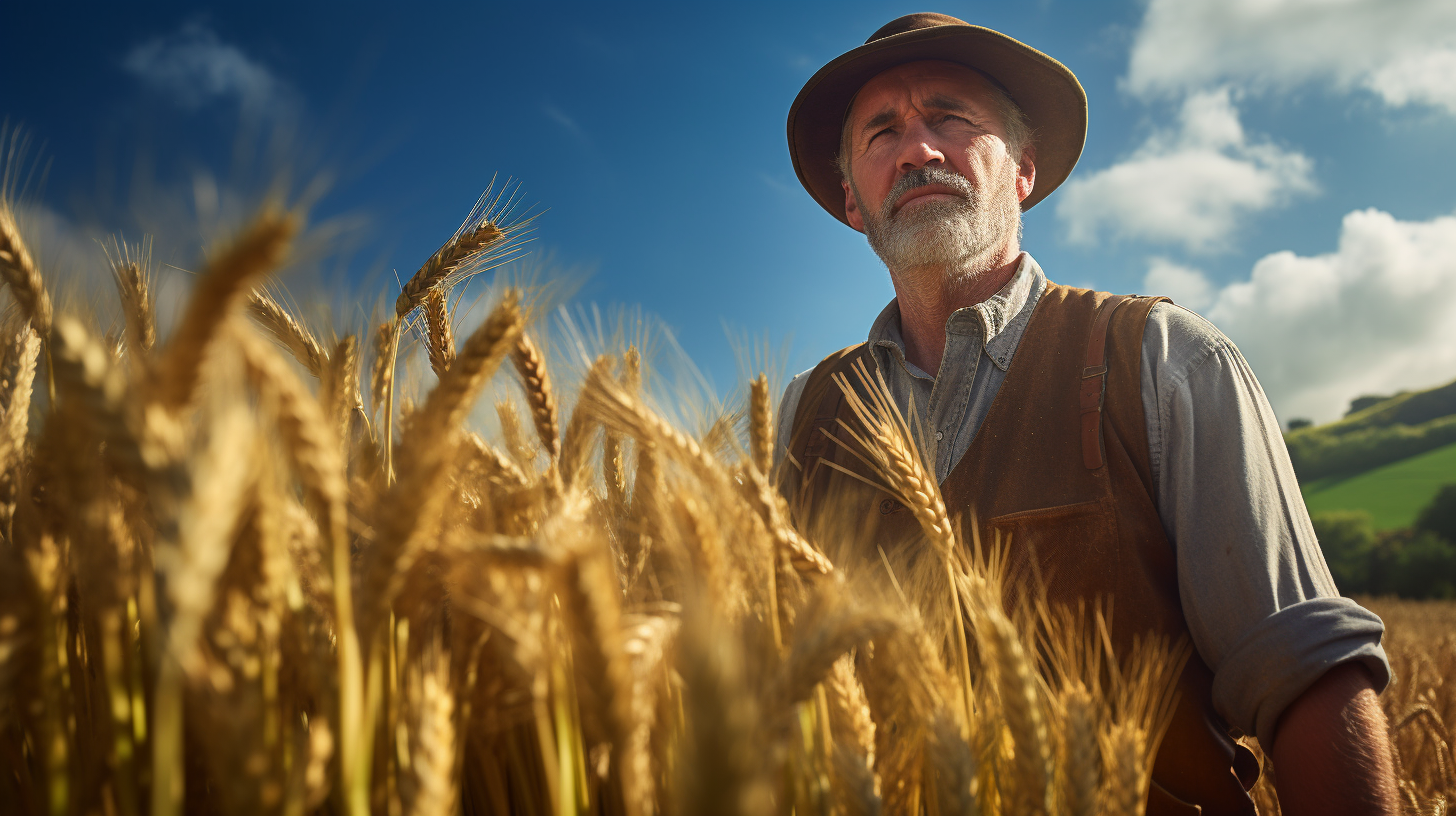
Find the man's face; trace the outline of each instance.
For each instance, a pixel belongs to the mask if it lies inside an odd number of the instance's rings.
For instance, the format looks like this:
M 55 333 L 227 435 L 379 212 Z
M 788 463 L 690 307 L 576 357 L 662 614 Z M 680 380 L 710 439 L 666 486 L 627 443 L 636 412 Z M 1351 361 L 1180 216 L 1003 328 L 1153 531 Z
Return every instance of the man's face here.
M 1014 158 L 1007 151 L 1006 132 L 994 90 L 983 76 L 968 67 L 946 62 L 930 61 L 903 64 L 877 75 L 858 92 L 847 121 L 846 141 L 851 177 L 844 182 L 849 225 L 866 233 L 873 248 L 893 271 L 922 266 L 952 266 L 967 271 L 1001 254 L 1015 239 L 1020 223 L 1020 201 L 1030 194 L 1035 176 L 1030 152 Z

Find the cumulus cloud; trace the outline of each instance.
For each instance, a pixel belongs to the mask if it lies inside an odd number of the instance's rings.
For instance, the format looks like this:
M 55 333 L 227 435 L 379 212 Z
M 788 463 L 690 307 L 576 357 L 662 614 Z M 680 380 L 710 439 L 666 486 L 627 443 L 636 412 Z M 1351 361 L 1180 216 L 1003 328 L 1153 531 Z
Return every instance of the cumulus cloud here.
M 1066 226 L 1069 241 L 1092 245 L 1103 235 L 1182 245 L 1192 250 L 1211 249 L 1226 240 L 1244 215 L 1277 206 L 1294 194 L 1313 191 L 1312 164 L 1304 154 L 1248 139 L 1227 89 L 1192 94 L 1184 102 L 1176 126 L 1156 132 L 1124 161 L 1069 181 L 1061 192 L 1056 211 Z
M 133 47 L 124 58 L 122 64 L 126 70 L 185 108 L 194 109 L 214 101 L 236 101 L 246 110 L 258 112 L 281 102 L 287 94 L 285 86 L 267 67 L 250 57 L 236 46 L 223 42 L 212 30 L 200 23 L 192 22 L 170 35 L 156 37 Z
M 1456 216 L 1444 216 L 1425 221 L 1402 221 L 1383 211 L 1368 209 L 1349 213 L 1343 220 L 1337 250 L 1327 254 L 1303 257 L 1287 251 L 1267 255 L 1255 264 L 1248 279 L 1226 285 L 1213 294 L 1205 315 L 1235 341 L 1249 360 L 1278 413 L 1284 417 L 1308 417 L 1320 421 L 1336 419 L 1354 396 L 1443 383 L 1456 378 Z M 1147 279 L 1196 289 L 1209 284 L 1196 270 L 1176 269 L 1156 260 Z
M 1456 115 L 1456 4 L 1446 0 L 1150 0 L 1132 48 L 1125 87 L 1141 96 L 1173 96 L 1230 82 L 1246 88 L 1286 91 L 1308 84 L 1322 85 L 1342 93 L 1363 88 L 1393 107 L 1419 103 L 1440 107 Z
M 1202 312 L 1212 301 L 1213 287 L 1201 271 L 1174 263 L 1163 258 L 1153 258 L 1144 280 L 1143 292 L 1169 297 L 1176 303 L 1196 312 Z

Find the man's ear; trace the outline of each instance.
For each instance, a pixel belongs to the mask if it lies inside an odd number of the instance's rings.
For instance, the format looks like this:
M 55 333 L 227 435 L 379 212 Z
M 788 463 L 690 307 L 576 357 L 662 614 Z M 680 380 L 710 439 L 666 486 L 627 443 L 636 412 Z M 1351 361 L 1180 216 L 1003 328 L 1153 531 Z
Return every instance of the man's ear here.
M 864 232 L 864 219 L 850 185 L 847 181 L 840 181 L 845 197 L 845 205 L 846 219 L 849 225 L 857 231 Z
M 1028 147 L 1023 150 L 1017 172 L 1016 189 L 1019 201 L 1024 201 L 1031 193 L 1034 188 L 1035 178 L 1035 154 L 1034 147 Z

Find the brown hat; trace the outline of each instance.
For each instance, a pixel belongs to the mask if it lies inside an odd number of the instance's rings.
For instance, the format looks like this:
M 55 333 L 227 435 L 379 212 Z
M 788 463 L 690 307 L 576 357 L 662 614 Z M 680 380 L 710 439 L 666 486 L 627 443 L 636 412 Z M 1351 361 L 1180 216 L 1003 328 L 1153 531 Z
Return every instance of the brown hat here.
M 1072 72 L 1056 60 L 1004 34 L 942 14 L 916 13 L 895 19 L 872 34 L 865 44 L 840 56 L 816 72 L 801 89 L 789 112 L 787 126 L 790 155 L 799 180 L 819 204 L 841 221 L 847 223 L 841 181 L 836 162 L 844 119 L 855 95 L 864 84 L 883 71 L 900 64 L 922 60 L 946 60 L 976 69 L 1000 84 L 1026 116 L 1036 137 L 1036 187 L 1022 203 L 1023 211 L 1038 203 L 1067 178 L 1083 150 L 1087 125 L 1086 93 Z

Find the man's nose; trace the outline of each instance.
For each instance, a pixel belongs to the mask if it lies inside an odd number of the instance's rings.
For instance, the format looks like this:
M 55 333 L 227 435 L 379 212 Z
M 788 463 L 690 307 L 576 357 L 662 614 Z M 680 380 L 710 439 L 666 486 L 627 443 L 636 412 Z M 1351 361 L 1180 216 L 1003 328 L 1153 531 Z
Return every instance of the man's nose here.
M 917 117 L 907 123 L 898 163 L 899 169 L 904 173 L 927 165 L 944 163 L 945 155 L 940 149 L 934 134 L 921 117 Z

